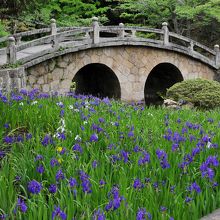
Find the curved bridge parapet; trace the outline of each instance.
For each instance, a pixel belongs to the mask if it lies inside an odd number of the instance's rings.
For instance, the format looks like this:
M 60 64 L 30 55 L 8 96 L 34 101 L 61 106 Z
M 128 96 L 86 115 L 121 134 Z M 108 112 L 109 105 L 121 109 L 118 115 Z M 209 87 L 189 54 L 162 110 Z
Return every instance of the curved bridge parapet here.
M 120 23 L 119 26 L 100 26 L 97 18 L 93 18 L 93 22 L 91 27 L 71 27 L 57 28 L 55 19 L 51 19 L 51 26 L 48 28 L 39 29 L 15 34 L 9 37 L 0 38 L 0 43 L 8 42 L 8 46 L 4 48 L 0 49 L 0 66 L 7 67 L 7 66 L 20 65 L 26 68 L 30 67 L 51 58 L 73 52 L 84 50 L 91 48 L 123 46 L 123 45 L 142 46 L 178 52 L 198 60 L 207 65 L 215 69 L 219 69 L 220 65 L 220 54 L 219 45 L 215 45 L 213 50 L 191 39 L 169 31 L 167 22 L 162 23 L 162 29 L 147 28 L 141 27 L 127 27 Z M 35 36 L 35 40 L 26 41 L 22 41 L 23 39 L 32 37 Z

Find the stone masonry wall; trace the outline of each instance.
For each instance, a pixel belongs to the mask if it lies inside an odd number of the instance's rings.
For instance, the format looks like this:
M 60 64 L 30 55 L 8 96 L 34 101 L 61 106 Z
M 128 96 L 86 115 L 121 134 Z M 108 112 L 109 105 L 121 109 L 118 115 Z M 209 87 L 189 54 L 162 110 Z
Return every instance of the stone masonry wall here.
M 26 78 L 25 71 L 23 67 L 19 67 L 19 68 L 8 70 L 7 69 L 3 70 L 0 71 L 0 91 L 7 92 L 14 91 L 16 88 L 16 90 L 20 90 L 21 88 L 25 88 L 26 86 Z
M 44 92 L 57 91 L 61 93 L 64 93 L 69 91 L 72 81 L 76 73 L 83 67 L 88 64 L 95 63 L 99 63 L 104 64 L 111 68 L 118 78 L 121 86 L 121 99 L 130 101 L 133 100 L 135 101 L 144 99 L 144 88 L 147 77 L 153 68 L 158 64 L 166 62 L 175 65 L 181 72 L 184 79 L 203 78 L 213 80 L 215 77 L 215 70 L 198 61 L 181 54 L 175 52 L 162 50 L 153 48 L 125 46 L 121 47 L 116 47 L 96 48 L 74 53 L 64 55 L 45 62 L 41 63 L 26 70 L 27 78 L 27 89 L 38 88 Z

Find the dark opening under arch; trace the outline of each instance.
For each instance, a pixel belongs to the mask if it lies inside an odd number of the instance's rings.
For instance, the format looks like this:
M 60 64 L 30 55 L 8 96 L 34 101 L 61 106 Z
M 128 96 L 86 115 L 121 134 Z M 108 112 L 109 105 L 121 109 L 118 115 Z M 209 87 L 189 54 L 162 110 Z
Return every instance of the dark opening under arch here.
M 107 66 L 103 64 L 97 63 L 92 63 L 94 64 L 89 64 L 83 67 L 78 71 L 73 79 L 73 80 L 76 84 L 76 88 L 75 93 L 78 94 L 91 95 L 102 98 L 106 97 L 110 98 L 119 99 L 121 98 L 121 93 L 120 84 L 118 79 L 114 72 Z
M 183 77 L 180 71 L 177 67 L 170 63 L 161 63 L 154 67 L 147 78 L 145 85 L 144 91 L 145 101 L 146 105 L 161 105 L 163 102 L 163 98 L 162 100 L 161 95 L 163 96 L 166 94 L 166 90 L 173 85 L 178 82 L 183 81 Z

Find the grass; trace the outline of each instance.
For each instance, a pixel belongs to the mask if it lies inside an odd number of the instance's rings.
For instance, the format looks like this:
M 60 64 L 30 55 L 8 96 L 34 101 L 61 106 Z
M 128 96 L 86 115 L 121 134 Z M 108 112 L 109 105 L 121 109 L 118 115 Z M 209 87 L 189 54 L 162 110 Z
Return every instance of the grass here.
M 206 160 L 212 155 L 218 161 L 219 155 L 219 149 L 217 145 L 220 140 L 220 125 L 219 110 L 208 111 L 184 110 L 175 111 L 166 109 L 124 104 L 117 101 L 101 100 L 97 98 L 73 97 L 61 97 L 40 95 L 36 90 L 28 93 L 24 91 L 18 96 L 13 95 L 7 99 L 1 93 L 0 98 L 0 135 L 1 157 L 0 180 L 0 213 L 7 219 L 51 219 L 53 214 L 56 219 L 75 219 L 104 219 L 103 215 L 108 219 L 120 220 L 125 219 L 148 219 L 151 215 L 153 219 L 195 220 L 220 207 L 220 193 L 218 184 L 220 176 L 218 165 Z M 41 184 L 42 188 L 38 194 L 31 193 L 28 185 L 34 180 Z M 49 192 L 49 186 L 54 183 L 58 189 L 55 193 Z M 201 192 L 197 192 L 190 186 L 195 182 L 200 188 Z M 202 176 L 200 166 L 206 161 L 207 167 Z M 78 184 L 70 186 L 69 181 L 72 176 Z M 60 169 L 63 174 L 59 180 L 55 177 Z M 51 159 L 57 159 L 56 166 L 51 167 Z M 40 165 L 44 167 L 44 171 L 40 173 L 36 170 Z M 163 156 L 159 156 L 158 149 L 163 150 Z M 198 151 L 194 156 L 193 152 L 197 145 Z M 150 157 L 150 161 L 145 158 L 146 154 Z M 176 148 L 172 150 L 173 144 L 177 144 Z M 186 202 L 187 197 L 193 200 Z M 39 159 L 38 155 L 42 155 L 43 159 Z M 167 168 L 161 167 L 167 163 Z M 18 197 L 23 203 L 18 203 Z M 54 207 L 60 206 L 60 210 Z M 104 181 L 101 185 L 100 180 Z M 210 176 L 207 171 L 211 172 Z

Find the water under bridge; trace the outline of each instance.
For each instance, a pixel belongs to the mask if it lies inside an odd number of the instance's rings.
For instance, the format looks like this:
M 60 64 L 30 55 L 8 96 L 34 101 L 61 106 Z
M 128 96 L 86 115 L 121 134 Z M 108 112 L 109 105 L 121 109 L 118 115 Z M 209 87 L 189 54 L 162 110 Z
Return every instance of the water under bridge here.
M 76 93 L 85 94 L 91 94 L 97 96 L 113 98 L 131 101 L 139 101 L 145 99 L 146 103 L 160 101 L 159 94 L 164 94 L 168 88 L 177 82 L 187 79 L 202 78 L 214 80 L 219 80 L 220 56 L 219 45 L 215 45 L 213 50 L 193 40 L 169 31 L 168 24 L 164 22 L 161 29 L 148 28 L 142 27 L 126 27 L 122 23 L 117 26 L 101 26 L 97 18 L 93 18 L 92 27 L 71 27 L 57 28 L 55 19 L 51 19 L 51 26 L 47 28 L 33 30 L 12 35 L 14 36 L 0 38 L 0 44 L 7 42 L 8 46 L 0 49 L 0 89 L 10 91 L 15 88 L 19 89 L 24 88 L 30 89 L 34 88 L 38 88 L 43 92 L 54 92 L 65 93 L 69 92 L 73 81 L 76 82 Z

